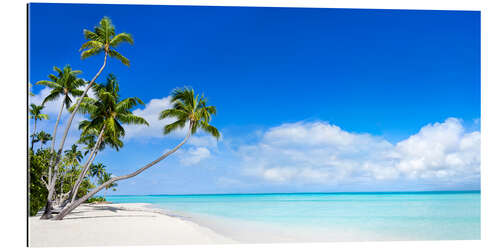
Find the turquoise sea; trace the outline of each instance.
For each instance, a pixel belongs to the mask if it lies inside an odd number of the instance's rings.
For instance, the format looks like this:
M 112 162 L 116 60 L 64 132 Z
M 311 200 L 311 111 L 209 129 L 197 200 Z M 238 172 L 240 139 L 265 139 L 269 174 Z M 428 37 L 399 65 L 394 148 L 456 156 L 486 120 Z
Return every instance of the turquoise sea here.
M 270 194 L 225 194 L 203 195 L 155 195 L 133 196 L 108 196 L 107 199 L 115 203 L 151 203 L 155 207 L 163 209 L 168 213 L 188 219 L 228 237 L 243 242 L 288 242 L 341 241 L 392 240 L 480 240 L 480 191 L 441 191 L 439 192 L 392 192 L 370 193 L 302 193 Z

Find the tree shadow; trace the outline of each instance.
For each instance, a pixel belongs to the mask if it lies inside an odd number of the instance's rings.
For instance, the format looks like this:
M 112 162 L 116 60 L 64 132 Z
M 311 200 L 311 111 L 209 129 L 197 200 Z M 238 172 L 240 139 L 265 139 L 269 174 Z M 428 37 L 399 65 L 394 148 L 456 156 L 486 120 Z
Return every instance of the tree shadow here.
M 125 217 L 129 218 L 138 217 L 155 217 L 157 216 L 149 215 L 105 215 L 103 216 L 83 216 L 71 217 L 67 217 L 63 220 L 81 219 L 102 218 L 110 218 Z
M 92 209 L 99 210 L 105 210 L 107 211 L 116 212 L 120 210 L 123 211 L 131 211 L 133 210 L 125 209 L 120 207 L 104 206 L 95 206 L 97 207 L 92 207 Z

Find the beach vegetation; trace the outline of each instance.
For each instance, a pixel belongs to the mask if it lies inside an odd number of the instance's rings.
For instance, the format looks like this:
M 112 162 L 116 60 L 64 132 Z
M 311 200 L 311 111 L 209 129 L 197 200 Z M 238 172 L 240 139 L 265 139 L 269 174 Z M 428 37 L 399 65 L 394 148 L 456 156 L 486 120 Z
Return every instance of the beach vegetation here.
M 34 120 L 34 124 L 33 128 L 32 137 L 31 149 L 33 149 L 34 141 L 36 133 L 37 123 L 38 120 L 44 120 L 49 119 L 48 115 L 42 113 L 42 111 L 44 108 L 44 106 L 42 105 L 38 105 L 32 104 L 31 103 L 29 112 L 30 114 L 30 118 Z
M 100 131 L 97 140 L 81 173 L 71 193 L 71 203 L 75 200 L 80 183 L 87 174 L 91 165 L 97 154 L 102 141 L 106 140 L 107 143 L 117 150 L 124 145 L 120 138 L 125 136 L 125 130 L 121 124 L 149 125 L 147 121 L 143 118 L 135 115 L 130 110 L 138 105 L 143 105 L 142 100 L 136 97 L 132 97 L 121 100 L 119 94 L 119 85 L 115 76 L 109 75 L 105 84 L 97 84 L 94 88 L 96 95 L 96 99 L 86 97 L 79 107 L 79 113 L 90 115 L 90 120 L 86 120 L 81 122 L 79 127 L 82 131 L 82 135 L 87 135 L 90 129 L 94 135 L 96 131 Z
M 53 206 L 51 197 L 53 197 L 55 186 L 58 176 L 58 166 L 67 136 L 71 127 L 72 122 L 81 103 L 89 91 L 106 66 L 108 55 L 113 58 L 117 59 L 124 64 L 128 66 L 130 65 L 130 61 L 116 50 L 119 45 L 126 43 L 133 44 L 133 40 L 131 35 L 127 33 L 122 33 L 116 34 L 114 25 L 112 24 L 111 19 L 107 17 L 103 17 L 93 31 L 84 29 L 83 33 L 86 41 L 80 48 L 81 54 L 81 59 L 85 59 L 95 55 L 103 53 L 104 57 L 102 66 L 92 79 L 88 82 L 81 95 L 76 101 L 74 109 L 69 117 L 57 152 L 55 158 L 50 161 L 48 181 L 48 195 L 44 213 L 41 217 L 41 219 L 48 219 L 52 217 Z

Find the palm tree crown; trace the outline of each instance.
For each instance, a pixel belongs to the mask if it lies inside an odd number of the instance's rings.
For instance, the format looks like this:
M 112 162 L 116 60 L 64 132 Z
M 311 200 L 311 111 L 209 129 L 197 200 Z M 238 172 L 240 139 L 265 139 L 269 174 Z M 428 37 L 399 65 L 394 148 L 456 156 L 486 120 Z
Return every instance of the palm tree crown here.
M 90 174 L 92 177 L 96 177 L 99 178 L 106 173 L 106 166 L 101 163 L 96 163 L 98 164 L 92 164 L 90 167 Z
M 73 166 L 77 166 L 82 159 L 83 157 L 82 153 L 78 149 L 77 145 L 73 144 L 70 149 L 64 151 L 64 152 L 69 164 Z
M 41 113 L 45 106 L 41 105 L 30 104 L 31 109 L 29 111 L 31 115 L 30 118 L 35 120 L 35 123 L 37 120 L 48 119 L 49 119 L 48 115 L 44 114 Z
M 78 97 L 82 95 L 83 91 L 78 89 L 81 86 L 85 85 L 85 81 L 76 76 L 82 72 L 78 70 L 74 70 L 67 64 L 62 70 L 54 65 L 53 70 L 59 74 L 56 76 L 50 73 L 49 76 L 50 80 L 41 80 L 35 84 L 48 86 L 52 89 L 50 93 L 44 100 L 42 103 L 42 105 L 49 101 L 54 101 L 58 96 L 63 96 L 63 102 L 67 109 L 69 108 L 72 102 L 71 97 L 69 96 Z
M 125 33 L 115 34 L 115 28 L 112 23 L 110 18 L 106 17 L 103 17 L 100 22 L 98 26 L 94 27 L 94 31 L 84 29 L 84 36 L 87 41 L 82 45 L 83 46 L 79 49 L 84 51 L 81 54 L 81 58 L 84 59 L 97 54 L 103 52 L 108 55 L 121 61 L 124 65 L 130 66 L 129 60 L 118 52 L 116 51 L 116 47 L 122 43 L 126 42 L 132 45 L 134 42 L 132 38 L 131 34 Z
M 43 131 L 41 131 L 35 135 L 33 140 L 34 140 L 35 144 L 37 142 L 41 142 L 44 146 L 48 141 L 52 140 L 52 136 L 50 134 Z
M 173 104 L 173 107 L 162 111 L 159 116 L 160 120 L 168 117 L 177 119 L 176 121 L 170 124 L 164 125 L 164 134 L 168 134 L 177 129 L 183 128 L 188 122 L 191 129 L 190 133 L 195 134 L 199 128 L 217 138 L 218 139 L 220 138 L 220 134 L 216 127 L 209 124 L 212 115 L 216 115 L 216 108 L 213 106 L 206 106 L 207 99 L 202 95 L 194 95 L 194 89 L 185 87 L 181 89 L 178 88 L 173 91 L 171 103 Z
M 128 124 L 149 125 L 147 121 L 144 118 L 134 115 L 130 110 L 139 104 L 144 105 L 141 99 L 134 97 L 127 98 L 120 100 L 118 83 L 116 79 L 113 75 L 108 76 L 106 84 L 98 84 L 93 87 L 96 93 L 96 99 L 85 97 L 79 108 L 79 112 L 86 114 L 90 114 L 90 120 L 81 122 L 79 128 L 83 130 L 83 134 L 87 134 L 91 133 L 92 129 L 99 131 L 105 126 L 105 142 L 108 142 L 112 146 L 119 146 L 124 144 L 117 139 L 125 135 L 125 131 L 121 124 Z

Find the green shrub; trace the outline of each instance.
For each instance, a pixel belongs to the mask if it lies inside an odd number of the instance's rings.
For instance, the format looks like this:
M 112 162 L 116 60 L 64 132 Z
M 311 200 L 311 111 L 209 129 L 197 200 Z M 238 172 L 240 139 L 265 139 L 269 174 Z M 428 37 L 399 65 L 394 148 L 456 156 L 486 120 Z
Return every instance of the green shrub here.
M 86 202 L 88 203 L 99 202 L 104 202 L 107 200 L 104 197 L 100 196 L 95 196 L 97 197 L 93 197 L 89 198 Z
M 41 180 L 41 176 L 47 171 L 49 163 L 50 155 L 50 151 L 47 149 L 38 149 L 35 154 L 30 148 L 29 153 L 29 171 L 28 180 L 29 212 L 30 216 L 34 216 L 40 210 L 45 206 L 47 195 L 47 190 Z

